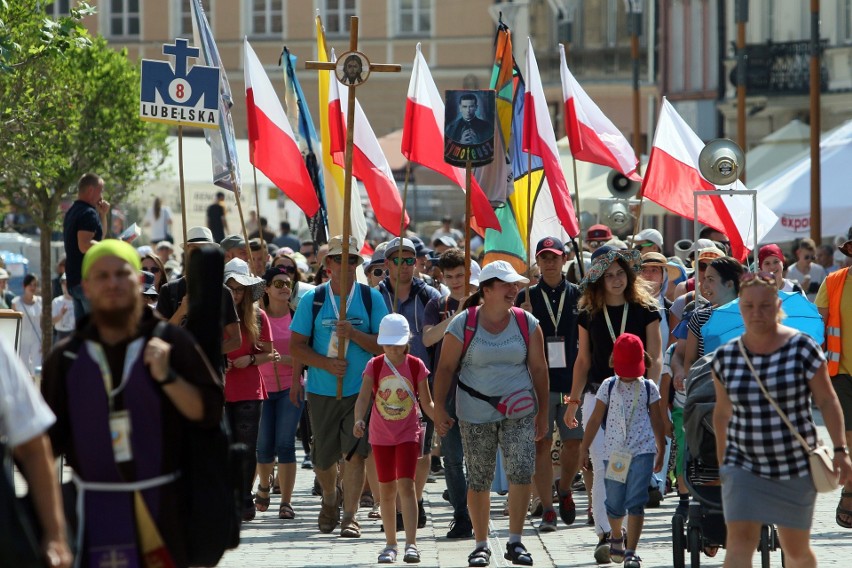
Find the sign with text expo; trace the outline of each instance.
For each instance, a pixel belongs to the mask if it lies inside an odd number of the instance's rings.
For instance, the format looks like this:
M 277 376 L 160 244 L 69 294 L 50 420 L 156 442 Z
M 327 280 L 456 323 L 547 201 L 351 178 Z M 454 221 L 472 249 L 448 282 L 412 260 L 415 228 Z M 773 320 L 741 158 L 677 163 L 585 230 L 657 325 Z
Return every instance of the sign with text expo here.
M 219 96 L 220 68 L 195 65 L 188 69 L 188 58 L 198 58 L 199 49 L 189 46 L 186 39 L 176 39 L 174 44 L 164 44 L 163 53 L 174 57 L 174 67 L 169 61 L 153 60 L 143 60 L 141 71 L 141 93 L 140 116 L 142 120 L 183 126 L 190 125 L 205 128 L 217 128 L 219 124 Z

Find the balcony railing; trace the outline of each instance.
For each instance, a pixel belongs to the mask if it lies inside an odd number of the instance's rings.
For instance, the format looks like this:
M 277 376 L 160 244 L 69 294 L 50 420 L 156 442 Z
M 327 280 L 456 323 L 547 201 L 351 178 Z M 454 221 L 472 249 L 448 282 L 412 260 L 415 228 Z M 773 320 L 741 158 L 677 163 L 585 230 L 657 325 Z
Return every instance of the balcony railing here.
M 798 41 L 747 45 L 745 49 L 746 53 L 746 87 L 749 94 L 804 94 L 809 92 L 810 84 L 810 58 L 811 48 L 810 41 Z M 829 72 L 823 55 L 828 45 L 828 40 L 821 40 L 819 46 L 821 62 L 821 91 L 829 91 Z M 737 84 L 737 71 L 736 66 L 731 70 L 730 79 L 733 85 Z

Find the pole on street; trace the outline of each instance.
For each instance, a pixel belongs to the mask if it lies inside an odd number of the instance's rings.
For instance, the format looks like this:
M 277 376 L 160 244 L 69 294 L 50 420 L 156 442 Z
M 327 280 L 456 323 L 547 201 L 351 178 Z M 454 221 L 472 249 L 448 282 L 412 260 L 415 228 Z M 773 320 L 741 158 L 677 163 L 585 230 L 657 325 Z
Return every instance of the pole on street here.
M 811 176 L 810 209 L 811 213 L 810 228 L 810 237 L 819 245 L 822 237 L 821 224 L 821 158 L 820 145 L 821 123 L 821 70 L 820 35 L 820 0 L 811 0 L 811 50 L 810 73 L 810 132 Z
M 746 136 L 746 86 L 747 68 L 746 45 L 746 24 L 748 20 L 748 0 L 736 0 L 735 15 L 737 27 L 736 50 L 737 70 L 736 74 L 737 110 L 737 143 L 744 151 L 748 148 Z M 745 183 L 745 169 L 742 169 L 740 179 Z

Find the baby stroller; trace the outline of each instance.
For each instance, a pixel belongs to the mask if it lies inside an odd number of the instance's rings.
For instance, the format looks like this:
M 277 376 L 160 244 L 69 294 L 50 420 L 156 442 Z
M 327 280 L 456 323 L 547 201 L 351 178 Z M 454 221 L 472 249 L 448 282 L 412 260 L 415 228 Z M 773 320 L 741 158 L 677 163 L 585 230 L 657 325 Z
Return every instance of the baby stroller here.
M 712 418 L 715 401 L 715 392 L 711 372 L 711 354 L 703 357 L 694 363 L 686 379 L 686 400 L 684 411 L 685 448 L 683 452 L 684 466 L 684 480 L 691 497 L 687 519 L 676 513 L 672 520 L 673 544 L 673 567 L 681 568 L 685 567 L 685 552 L 689 551 L 692 568 L 700 567 L 701 555 L 704 550 L 726 546 L 726 527 L 722 508 L 721 487 Z M 763 525 L 758 550 L 761 556 L 761 567 L 770 567 L 770 553 L 779 548 L 777 532 L 772 525 Z M 783 567 L 784 561 L 782 552 L 781 563 Z

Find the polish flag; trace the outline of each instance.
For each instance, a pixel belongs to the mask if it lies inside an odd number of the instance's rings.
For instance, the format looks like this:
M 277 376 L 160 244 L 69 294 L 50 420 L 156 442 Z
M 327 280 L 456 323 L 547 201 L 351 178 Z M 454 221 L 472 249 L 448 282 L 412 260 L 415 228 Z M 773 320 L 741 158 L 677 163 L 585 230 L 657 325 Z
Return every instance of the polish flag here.
M 578 160 L 609 167 L 620 172 L 625 176 L 636 181 L 641 181 L 641 177 L 636 173 L 638 161 L 634 151 L 625 137 L 605 115 L 582 88 L 568 68 L 565 57 L 564 46 L 559 45 L 561 65 L 560 69 L 565 115 L 566 129 L 572 155 Z
M 715 186 L 700 174 L 698 157 L 705 145 L 664 97 L 647 170 L 643 179 L 642 192 L 644 197 L 677 214 L 688 219 L 694 219 L 693 191 L 724 189 L 748 189 L 738 180 L 734 186 Z M 744 261 L 748 251 L 754 249 L 753 204 L 752 197 L 745 195 L 699 196 L 698 203 L 698 221 L 723 233 L 729 238 L 733 257 Z M 764 205 L 757 202 L 757 232 L 758 242 L 778 221 L 777 216 Z
M 259 59 L 247 40 L 245 39 L 245 59 L 244 63 L 247 113 L 251 163 L 264 174 L 310 217 L 314 216 L 320 207 L 314 187 L 289 122 L 270 81 Z
M 354 141 L 352 163 L 352 175 L 363 183 L 367 192 L 378 223 L 391 234 L 399 237 L 401 216 L 404 215 L 404 227 L 410 223 L 408 215 L 403 210 L 402 201 L 390 167 L 371 126 L 360 105 L 356 100 L 354 127 Z M 348 87 L 333 78 L 329 86 L 329 103 L 328 107 L 330 131 L 330 149 L 334 163 L 344 166 L 347 131 L 347 110 L 342 101 L 348 101 Z M 333 49 L 331 60 L 336 60 Z
M 572 238 L 576 237 L 580 231 L 567 182 L 561 167 L 555 136 L 531 40 L 528 40 L 528 48 L 526 66 L 527 89 L 525 97 L 522 150 L 541 157 L 543 164 L 544 174 L 550 188 L 555 210 L 561 224 Z
M 444 176 L 465 191 L 465 170 L 444 162 L 443 145 L 445 106 L 433 79 L 426 61 L 421 52 L 421 46 L 418 42 L 410 81 L 408 89 L 401 151 L 406 158 Z M 488 199 L 476 179 L 472 177 L 471 184 L 471 201 L 472 213 L 479 227 L 500 230 L 500 224 Z

